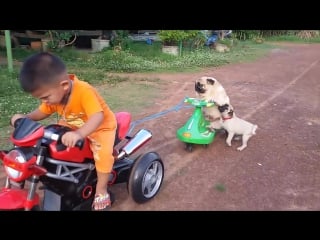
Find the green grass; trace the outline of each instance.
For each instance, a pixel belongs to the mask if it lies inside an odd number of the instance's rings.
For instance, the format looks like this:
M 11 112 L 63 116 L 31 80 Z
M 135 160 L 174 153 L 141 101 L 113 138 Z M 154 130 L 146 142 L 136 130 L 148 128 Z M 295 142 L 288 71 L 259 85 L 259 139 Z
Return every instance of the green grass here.
M 121 72 L 173 72 L 196 71 L 203 67 L 220 66 L 234 62 L 246 61 L 254 56 L 259 57 L 267 53 L 267 51 L 275 47 L 267 44 L 257 44 L 250 42 L 239 42 L 236 46 L 232 48 L 230 52 L 226 53 L 219 53 L 208 48 L 204 48 L 192 51 L 185 49 L 182 52 L 182 56 L 176 57 L 161 52 L 154 58 L 155 50 L 160 51 L 160 46 L 156 45 L 152 51 L 145 51 L 143 56 L 140 54 L 136 54 L 135 51 L 127 50 L 119 52 L 108 50 L 99 53 L 89 61 L 85 62 L 82 66 L 83 67 L 102 69 L 106 71 Z M 152 46 L 142 43 L 136 43 L 135 48 L 136 50 L 139 45 L 147 49 Z
M 37 52 L 36 50 L 20 48 L 12 48 L 12 52 L 13 60 L 19 61 L 23 61 L 24 59 L 32 54 Z M 6 56 L 6 49 L 2 47 L 0 49 L 0 56 Z
M 104 72 L 169 72 L 196 71 L 203 67 L 218 66 L 230 63 L 251 60 L 253 56 L 259 57 L 267 52 L 273 46 L 266 44 L 256 44 L 250 41 L 242 42 L 238 40 L 234 47 L 232 47 L 230 52 L 222 54 L 214 51 L 206 47 L 192 51 L 187 47 L 182 47 L 182 56 L 173 56 L 168 54 L 162 53 L 160 42 L 154 42 L 151 46 L 143 42 L 134 42 L 130 43 L 127 49 L 122 51 L 114 51 L 110 48 L 98 53 L 94 53 L 83 51 L 76 51 L 72 48 L 65 48 L 55 52 L 59 56 L 63 59 L 71 71 L 79 70 L 86 80 L 104 78 Z M 27 49 L 13 49 L 13 57 L 17 60 L 22 61 L 29 55 L 35 51 Z M 5 55 L 4 50 L 0 51 L 0 55 Z
M 149 80 L 142 79 L 134 80 L 130 79 L 125 82 L 104 86 L 102 85 L 98 86 L 98 90 L 105 99 L 108 104 L 114 112 L 123 111 L 128 111 L 134 115 L 138 114 L 142 112 L 144 108 L 154 105 L 155 97 L 157 93 L 162 87 L 162 83 L 157 79 L 147 79 Z
M 266 41 L 271 41 L 269 42 L 276 41 L 294 42 L 299 43 L 320 43 L 320 37 L 317 37 L 308 39 L 304 39 L 297 37 L 299 36 L 291 35 L 282 35 L 280 36 L 274 36 L 265 38 Z
M 24 93 L 20 88 L 18 84 L 18 70 L 15 68 L 13 73 L 8 73 L 8 70 L 2 66 L 0 69 L 0 114 L 1 112 L 0 121 L 0 128 L 8 125 L 9 121 L 9 117 L 18 112 L 24 113 L 28 112 L 31 108 L 33 106 L 38 102 L 29 95 Z
M 20 112 L 21 113 L 26 113 L 33 109 L 37 105 L 37 101 L 29 95 L 24 93 L 20 88 L 18 81 L 18 69 L 15 67 L 13 73 L 9 73 L 6 66 L 0 66 L 0 149 L 6 148 L 10 146 L 9 142 L 2 139 L 8 139 L 11 129 L 9 126 L 9 121 L 11 116 L 16 113 Z
M 226 186 L 225 188 L 224 184 L 219 183 L 215 185 L 215 189 L 220 192 L 225 192 L 226 190 Z
M 169 61 L 174 59 L 176 57 L 167 54 L 163 54 L 161 50 L 161 42 L 153 42 L 152 45 L 149 45 L 144 42 L 131 42 L 129 45 L 128 49 L 133 55 L 137 56 L 142 57 L 145 59 L 151 60 L 158 59 L 168 60 Z

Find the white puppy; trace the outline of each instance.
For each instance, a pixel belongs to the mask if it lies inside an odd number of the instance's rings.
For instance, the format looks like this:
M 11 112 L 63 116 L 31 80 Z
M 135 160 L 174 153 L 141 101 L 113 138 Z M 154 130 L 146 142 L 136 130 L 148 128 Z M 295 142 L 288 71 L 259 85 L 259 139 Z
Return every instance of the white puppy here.
M 204 76 L 195 81 L 195 90 L 197 94 L 199 99 L 208 101 L 209 102 L 213 102 L 216 104 L 212 107 L 205 107 L 202 109 L 205 119 L 211 123 L 207 128 L 214 129 L 220 129 L 221 127 L 220 121 L 221 115 L 220 111 L 218 110 L 218 106 L 221 106 L 225 104 L 230 104 L 230 100 L 224 88 L 218 80 L 212 77 Z
M 240 135 L 242 135 L 242 146 L 238 147 L 237 150 L 241 151 L 245 148 L 247 147 L 247 143 L 250 138 L 254 135 L 256 134 L 256 129 L 257 131 L 258 126 L 242 119 L 238 118 L 234 112 L 232 106 L 228 104 L 224 104 L 226 105 L 219 106 L 218 108 L 221 113 L 222 117 L 221 116 L 220 122 L 223 128 L 228 132 L 228 136 L 226 140 L 227 145 L 231 147 L 231 141 L 233 137 L 235 134 Z

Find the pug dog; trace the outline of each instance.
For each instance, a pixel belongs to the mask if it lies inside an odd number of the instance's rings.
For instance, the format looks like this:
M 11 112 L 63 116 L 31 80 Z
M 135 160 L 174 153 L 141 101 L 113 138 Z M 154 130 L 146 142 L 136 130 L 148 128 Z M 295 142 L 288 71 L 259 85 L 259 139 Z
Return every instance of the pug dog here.
M 221 113 L 222 118 L 221 116 L 220 122 L 221 126 L 228 132 L 228 136 L 226 140 L 227 145 L 231 147 L 231 141 L 235 134 L 236 135 L 241 135 L 242 137 L 242 145 L 236 149 L 239 151 L 241 151 L 247 147 L 248 140 L 254 135 L 256 134 L 256 129 L 257 131 L 258 126 L 247 121 L 237 117 L 232 106 L 229 104 L 225 104 L 221 106 L 218 106 L 218 108 Z
M 202 110 L 204 116 L 207 121 L 210 122 L 208 129 L 214 131 L 222 128 L 220 121 L 221 115 L 220 111 L 218 110 L 218 106 L 221 106 L 225 104 L 230 104 L 230 100 L 224 88 L 220 82 L 216 79 L 212 77 L 203 76 L 195 81 L 195 90 L 199 99 L 204 100 L 215 103 L 215 105 L 211 107 L 203 107 Z

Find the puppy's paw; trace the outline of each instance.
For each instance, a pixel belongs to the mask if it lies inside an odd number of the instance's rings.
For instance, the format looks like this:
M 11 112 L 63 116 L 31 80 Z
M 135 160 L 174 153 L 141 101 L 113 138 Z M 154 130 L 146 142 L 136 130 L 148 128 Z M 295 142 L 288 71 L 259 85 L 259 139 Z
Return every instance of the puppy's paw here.
M 242 151 L 245 147 L 246 146 L 242 146 L 237 148 L 238 151 Z
M 232 144 L 228 142 L 225 143 L 230 147 L 232 146 Z
M 214 132 L 216 130 L 213 128 L 209 125 L 207 125 L 206 128 L 208 131 Z

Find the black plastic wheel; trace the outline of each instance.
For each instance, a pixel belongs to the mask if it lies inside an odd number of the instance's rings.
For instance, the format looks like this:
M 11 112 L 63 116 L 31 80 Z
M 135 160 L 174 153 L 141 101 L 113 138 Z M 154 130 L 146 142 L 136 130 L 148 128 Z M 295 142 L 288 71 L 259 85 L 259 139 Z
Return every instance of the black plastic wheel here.
M 139 203 L 143 203 L 149 200 L 155 196 L 159 191 L 163 181 L 164 175 L 164 166 L 162 161 L 157 153 L 153 152 L 149 152 L 140 157 L 135 163 L 131 171 L 128 183 L 128 187 L 129 193 L 135 202 Z
M 185 148 L 188 152 L 192 152 L 193 148 L 193 144 L 189 143 L 186 143 L 186 147 Z

